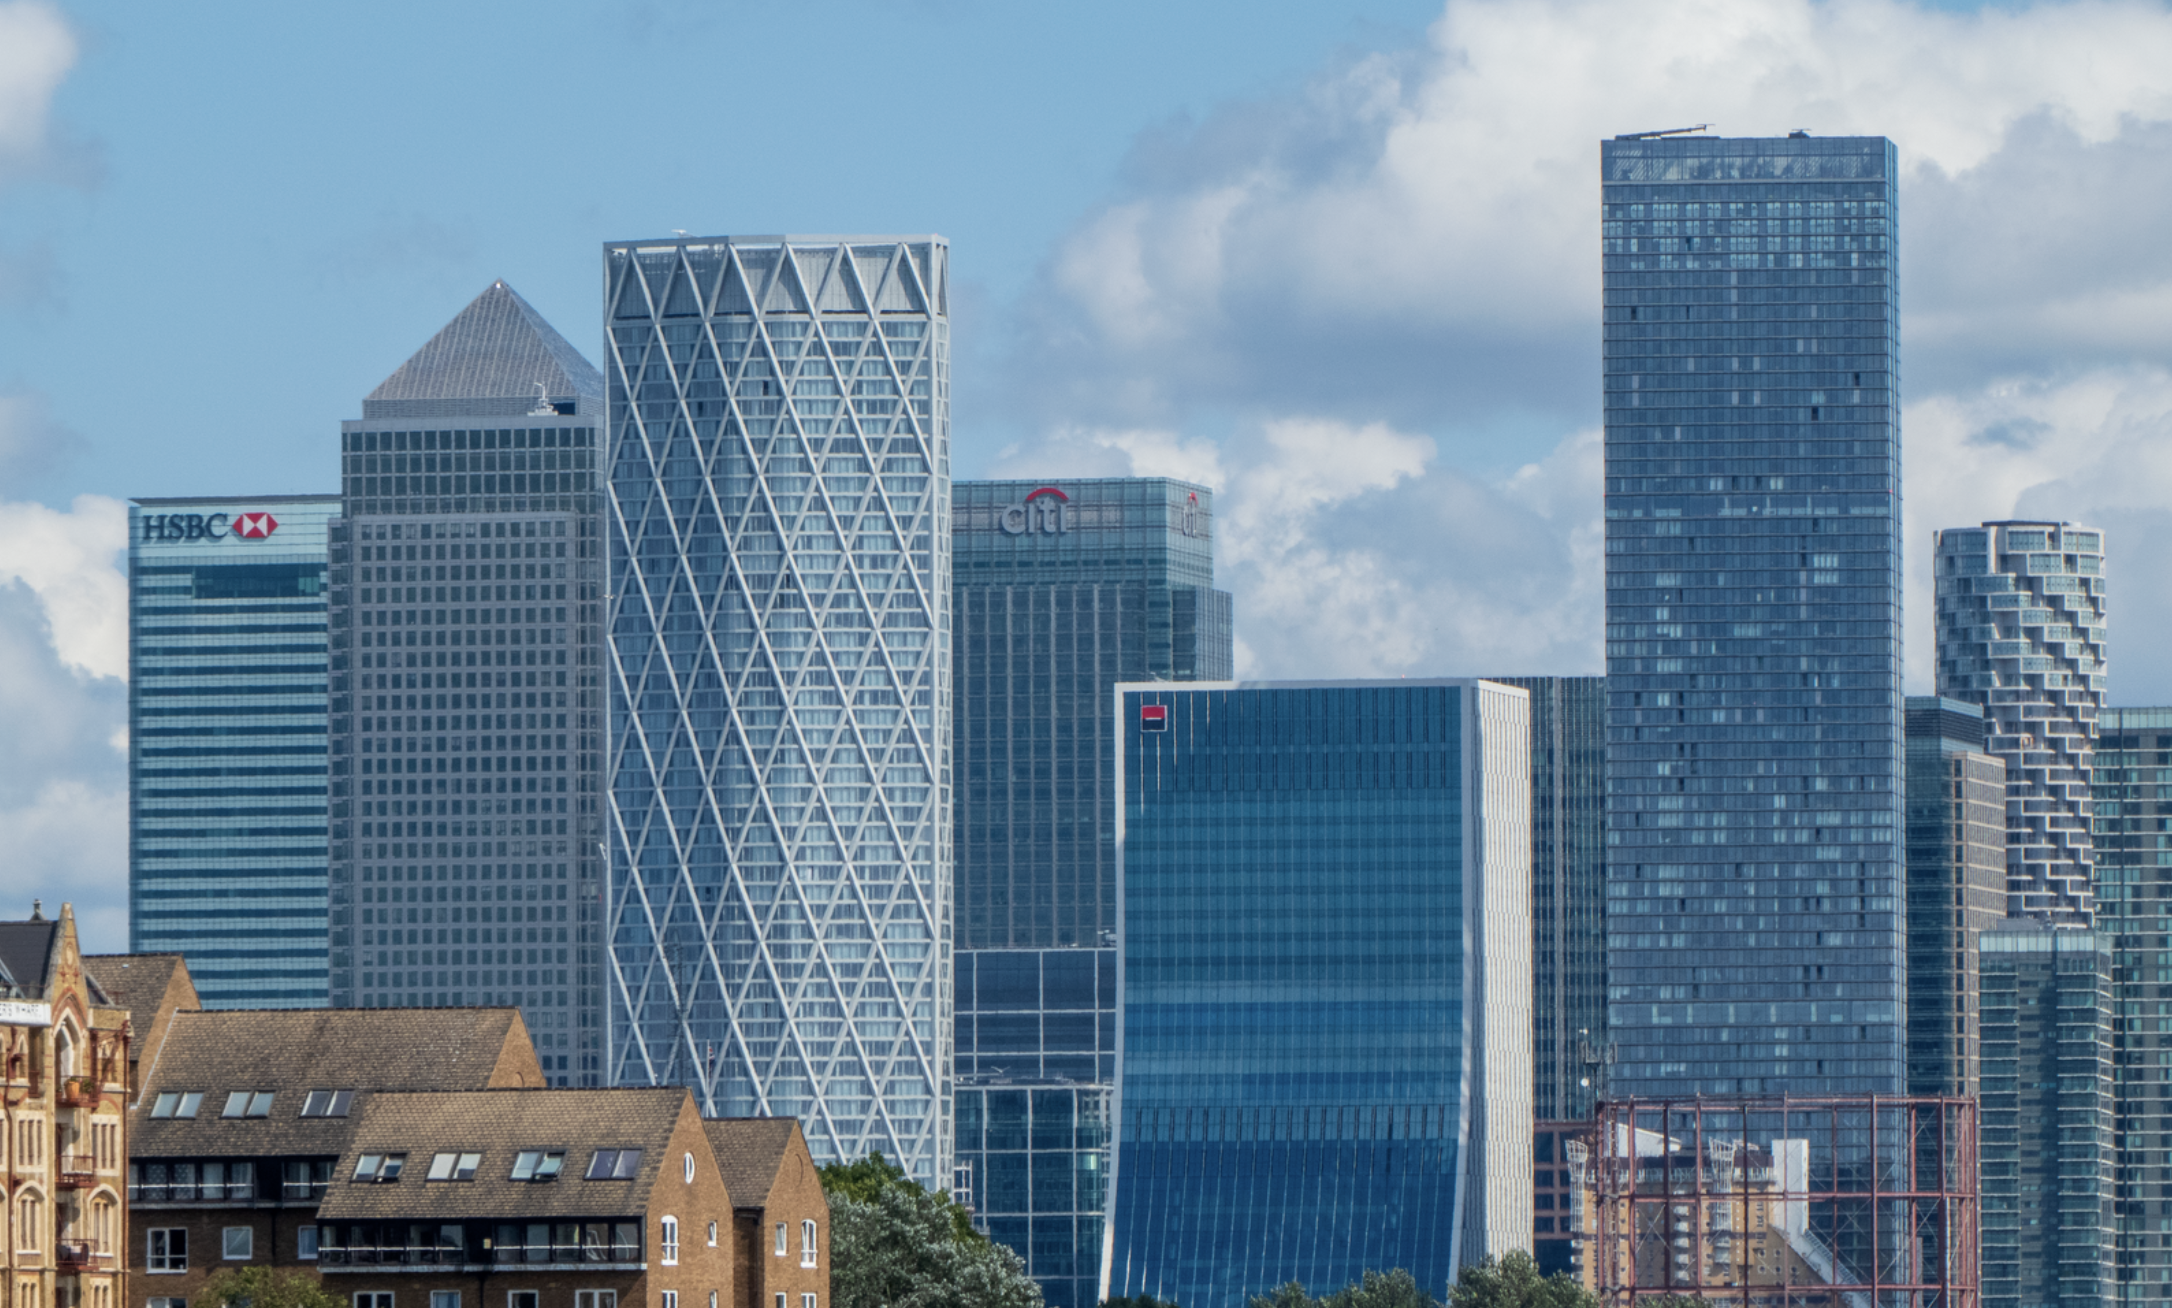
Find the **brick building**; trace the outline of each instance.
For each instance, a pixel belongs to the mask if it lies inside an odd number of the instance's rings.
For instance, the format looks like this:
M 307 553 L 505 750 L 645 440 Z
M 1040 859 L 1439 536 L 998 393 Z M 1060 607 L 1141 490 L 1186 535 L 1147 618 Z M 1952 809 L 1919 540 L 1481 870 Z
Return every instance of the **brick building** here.
M 139 1085 L 139 1066 L 144 1050 L 158 1048 L 176 1012 L 198 1010 L 202 1006 L 182 954 L 125 954 L 83 956 L 84 969 L 113 1006 L 128 1010 L 131 1035 L 128 1068 L 129 1097 L 131 1102 Z
M 827 1308 L 829 1269 L 825 1241 L 829 1223 L 827 1201 L 800 1124 L 792 1118 L 737 1118 L 707 1120 L 705 1126 L 733 1205 L 733 1291 L 726 1308 Z
M 129 1217 L 121 1173 L 126 1161 L 125 1095 L 129 1054 L 128 1013 L 112 1004 L 84 971 L 71 907 L 64 905 L 56 921 L 35 910 L 29 920 L 0 922 L 0 1120 L 0 1160 L 7 1172 L 0 1269 L 11 1308 L 119 1308 L 128 1301 L 125 1261 L 118 1255 Z

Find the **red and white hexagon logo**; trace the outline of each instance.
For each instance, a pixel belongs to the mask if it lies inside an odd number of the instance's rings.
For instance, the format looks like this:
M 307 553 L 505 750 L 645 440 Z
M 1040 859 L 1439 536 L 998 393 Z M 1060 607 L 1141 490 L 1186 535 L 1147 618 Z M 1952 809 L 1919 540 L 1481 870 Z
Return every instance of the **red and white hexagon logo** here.
M 247 512 L 236 516 L 233 531 L 236 536 L 246 539 L 262 539 L 271 536 L 279 524 L 269 512 L 252 514 Z

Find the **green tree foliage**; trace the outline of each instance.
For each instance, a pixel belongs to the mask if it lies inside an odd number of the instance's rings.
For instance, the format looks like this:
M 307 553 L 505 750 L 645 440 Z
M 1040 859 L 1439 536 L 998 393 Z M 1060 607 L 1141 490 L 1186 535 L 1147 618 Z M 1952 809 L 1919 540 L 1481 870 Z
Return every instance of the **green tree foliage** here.
M 191 1308 L 346 1308 L 344 1297 L 326 1290 L 314 1277 L 298 1273 L 284 1273 L 267 1266 L 247 1266 L 221 1270 L 211 1277 L 191 1300 Z
M 1531 1253 L 1513 1249 L 1497 1260 L 1491 1257 L 1463 1269 L 1449 1295 L 1448 1308 L 1598 1308 L 1597 1299 L 1567 1272 L 1543 1277 Z M 1640 1299 L 1640 1304 L 1653 1302 Z
M 991 1242 L 971 1228 L 969 1212 L 942 1194 L 928 1192 L 878 1153 L 849 1164 L 833 1164 L 820 1169 L 831 1212 L 831 1308 L 1042 1308 L 1040 1288 L 1025 1275 L 1023 1262 L 1013 1251 Z
M 1119 1296 L 1102 1301 L 1098 1308 L 1180 1308 L 1174 1301 L 1161 1300 L 1151 1295 Z
M 1294 1281 L 1285 1284 L 1269 1294 L 1251 1298 L 1250 1308 L 1440 1308 L 1439 1302 L 1421 1286 L 1407 1270 L 1396 1269 L 1386 1273 L 1366 1270 L 1360 1280 L 1319 1299 L 1312 1298 L 1303 1285 Z

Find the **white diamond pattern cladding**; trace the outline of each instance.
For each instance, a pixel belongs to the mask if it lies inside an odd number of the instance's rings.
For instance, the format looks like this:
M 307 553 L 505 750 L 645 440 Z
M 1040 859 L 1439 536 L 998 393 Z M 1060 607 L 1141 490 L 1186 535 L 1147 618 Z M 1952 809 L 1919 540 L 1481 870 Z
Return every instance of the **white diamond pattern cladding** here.
M 693 242 L 607 250 L 612 452 L 612 1056 L 615 1083 L 689 1083 L 713 1114 L 798 1114 L 818 1161 L 882 1151 L 926 1184 L 949 1179 L 951 851 L 946 249 L 939 241 L 811 246 Z

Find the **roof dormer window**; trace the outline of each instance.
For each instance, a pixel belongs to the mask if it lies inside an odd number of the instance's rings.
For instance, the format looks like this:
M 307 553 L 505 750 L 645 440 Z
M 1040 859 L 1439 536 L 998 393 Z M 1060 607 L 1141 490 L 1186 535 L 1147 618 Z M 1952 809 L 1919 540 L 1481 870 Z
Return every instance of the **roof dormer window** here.
M 273 1100 L 273 1092 L 233 1091 L 229 1095 L 221 1115 L 225 1119 L 246 1118 L 268 1118 Z
M 365 1153 L 360 1156 L 352 1179 L 359 1183 L 383 1183 L 396 1182 L 404 1169 L 405 1153 Z
M 481 1153 L 440 1152 L 435 1155 L 426 1179 L 430 1181 L 472 1181 L 479 1166 Z
M 156 1098 L 151 1115 L 155 1119 L 179 1118 L 192 1119 L 196 1117 L 204 1095 L 199 1092 L 162 1092 Z
M 596 1150 L 585 1179 L 633 1179 L 641 1166 L 642 1150 L 638 1149 Z
M 522 1151 L 517 1154 L 510 1177 L 513 1181 L 546 1181 L 555 1180 L 562 1170 L 564 1156 L 563 1151 Z
M 320 1117 L 331 1118 L 348 1116 L 349 1108 L 354 1092 L 350 1090 L 337 1090 L 320 1089 L 309 1091 L 300 1114 L 304 1118 Z

